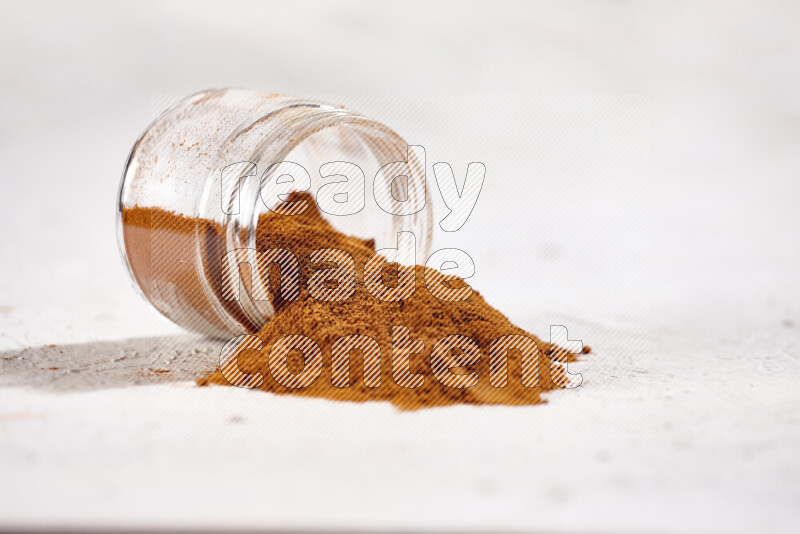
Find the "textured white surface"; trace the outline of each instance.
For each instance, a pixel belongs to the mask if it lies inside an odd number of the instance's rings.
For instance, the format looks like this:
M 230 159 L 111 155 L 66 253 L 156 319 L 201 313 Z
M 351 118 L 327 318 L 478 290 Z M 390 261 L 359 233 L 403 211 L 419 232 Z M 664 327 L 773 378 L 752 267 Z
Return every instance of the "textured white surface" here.
M 430 6 L 404 2 L 368 8 L 356 3 L 259 7 L 252 4 L 194 5 L 3 4 L 0 22 L 0 134 L 0 214 L 4 232 L 0 278 L 0 391 L 0 527 L 34 525 L 517 530 L 581 532 L 796 532 L 800 526 L 800 304 L 798 73 L 795 3 L 535 3 L 514 14 L 508 4 Z M 435 247 L 457 246 L 471 253 L 478 269 L 472 284 L 519 325 L 542 335 L 550 324 L 562 324 L 596 351 L 573 369 L 585 377 L 580 389 L 550 394 L 550 404 L 527 408 L 446 408 L 406 414 L 381 405 L 355 405 L 279 397 L 228 388 L 200 389 L 181 379 L 193 373 L 192 346 L 201 365 L 213 365 L 213 346 L 183 337 L 130 290 L 116 250 L 113 215 L 118 177 L 130 145 L 165 100 L 212 86 L 237 86 L 337 100 L 390 125 L 411 142 L 428 146 L 429 163 L 448 160 L 458 175 L 475 159 L 487 165 L 487 184 L 472 218 L 459 234 L 436 236 Z M 149 371 L 171 366 L 179 370 L 173 378 Z

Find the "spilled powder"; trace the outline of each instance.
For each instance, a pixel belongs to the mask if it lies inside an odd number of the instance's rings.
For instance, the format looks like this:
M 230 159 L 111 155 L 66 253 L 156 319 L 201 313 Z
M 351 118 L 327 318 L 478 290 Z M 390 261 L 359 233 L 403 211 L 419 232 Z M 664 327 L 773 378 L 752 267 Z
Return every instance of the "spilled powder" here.
M 425 266 L 415 266 L 416 289 L 410 298 L 396 302 L 385 302 L 372 297 L 363 280 L 364 264 L 374 251 L 374 243 L 347 236 L 337 231 L 322 218 L 311 196 L 303 193 L 293 193 L 289 201 L 306 200 L 309 205 L 303 214 L 287 216 L 270 213 L 260 217 L 257 229 L 257 250 L 280 248 L 292 251 L 300 262 L 300 296 L 298 300 L 275 299 L 276 314 L 257 335 L 263 341 L 262 350 L 243 350 L 238 356 L 238 367 L 244 373 L 260 373 L 264 379 L 259 389 L 275 394 L 313 397 L 352 402 L 388 402 L 403 410 L 460 404 L 481 405 L 530 405 L 544 402 L 543 393 L 563 386 L 567 380 L 564 363 L 575 360 L 575 356 L 554 345 L 542 341 L 514 325 L 500 312 L 488 304 L 474 288 L 468 300 L 456 302 L 440 301 L 425 287 Z M 301 389 L 286 387 L 278 383 L 270 372 L 270 351 L 276 341 L 286 335 L 304 335 L 317 343 L 322 352 L 322 372 L 310 386 Z M 312 251 L 325 248 L 336 248 L 348 251 L 356 261 L 355 292 L 348 300 L 333 302 L 320 301 L 310 296 L 306 283 L 312 272 L 331 265 L 309 263 L 309 256 Z M 437 341 L 451 334 L 458 334 L 472 338 L 482 350 L 479 363 L 451 370 L 456 374 L 476 372 L 479 378 L 477 385 L 466 388 L 453 388 L 442 384 L 433 373 L 430 361 L 431 351 Z M 489 343 L 507 334 L 523 334 L 535 341 L 541 352 L 538 362 L 539 379 L 536 387 L 525 387 L 522 382 L 521 355 L 518 350 L 508 350 L 508 378 L 506 387 L 492 387 L 489 378 Z M 364 367 L 362 353 L 356 349 L 350 353 L 349 387 L 337 387 L 332 384 L 331 347 L 338 338 L 353 334 L 364 334 L 376 340 L 381 348 L 380 386 L 368 388 L 364 382 Z M 392 373 L 392 326 L 407 326 L 411 340 L 424 341 L 424 350 L 411 356 L 410 371 L 423 377 L 422 385 L 415 388 L 402 387 L 395 382 Z M 301 351 L 293 350 L 287 355 L 287 366 L 290 373 L 300 373 L 306 364 Z M 199 385 L 232 385 L 218 369 L 197 381 Z M 397 271 L 388 266 L 382 273 L 383 282 L 389 287 L 397 283 Z M 446 283 L 451 288 L 464 287 L 465 282 L 457 279 Z M 272 294 L 278 294 L 277 276 L 271 276 Z M 179 216 L 159 211 L 157 220 Z

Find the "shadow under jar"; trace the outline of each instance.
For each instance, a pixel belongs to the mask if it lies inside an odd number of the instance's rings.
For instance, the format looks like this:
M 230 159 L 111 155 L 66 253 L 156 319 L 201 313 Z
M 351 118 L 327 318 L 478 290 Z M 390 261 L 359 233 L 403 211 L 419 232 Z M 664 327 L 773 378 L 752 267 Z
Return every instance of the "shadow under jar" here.
M 159 312 L 186 329 L 219 338 L 258 332 L 276 312 L 273 303 L 240 290 L 238 299 L 223 297 L 226 288 L 239 283 L 240 270 L 225 263 L 229 250 L 255 249 L 258 218 L 279 208 L 286 195 L 264 199 L 264 184 L 280 183 L 285 165 L 307 170 L 308 182 L 297 189 L 314 193 L 333 180 L 320 176 L 320 165 L 331 162 L 350 162 L 364 171 L 364 208 L 345 217 L 321 213 L 338 231 L 366 240 L 373 239 L 376 249 L 397 248 L 399 232 L 413 232 L 417 247 L 399 251 L 393 261 L 413 266 L 416 257 L 426 258 L 431 248 L 432 211 L 424 181 L 424 158 L 417 158 L 398 134 L 379 122 L 337 106 L 302 98 L 234 89 L 209 90 L 187 97 L 157 118 L 134 145 L 125 167 L 119 192 L 117 220 L 118 241 L 122 257 L 136 288 Z M 379 206 L 374 195 L 389 195 L 397 205 L 420 197 L 424 209 L 404 215 L 391 214 Z M 269 273 L 256 262 L 250 264 L 253 286 L 268 284 Z M 395 162 L 402 162 L 412 171 L 401 177 L 378 171 Z

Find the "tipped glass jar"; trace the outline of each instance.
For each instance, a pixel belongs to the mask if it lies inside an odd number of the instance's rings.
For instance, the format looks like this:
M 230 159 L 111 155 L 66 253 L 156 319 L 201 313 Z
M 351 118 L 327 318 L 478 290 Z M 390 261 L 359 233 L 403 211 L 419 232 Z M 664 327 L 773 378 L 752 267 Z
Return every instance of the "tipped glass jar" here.
M 220 338 L 259 331 L 275 313 L 271 302 L 241 291 L 236 301 L 223 296 L 223 288 L 239 283 L 240 270 L 226 267 L 227 252 L 238 249 L 255 249 L 258 220 L 266 212 L 292 216 L 286 201 L 290 191 L 308 191 L 320 205 L 323 217 L 341 232 L 366 240 L 374 239 L 376 250 L 398 248 L 398 232 L 412 232 L 417 246 L 400 248 L 393 261 L 413 266 L 416 257 L 426 258 L 431 248 L 432 209 L 426 192 L 424 151 L 411 149 L 399 135 L 379 122 L 337 106 L 296 97 L 222 88 L 191 95 L 162 114 L 134 144 L 125 167 L 119 192 L 117 220 L 119 249 L 136 288 L 157 310 L 183 328 Z M 267 281 L 269 274 L 252 263 L 252 283 Z

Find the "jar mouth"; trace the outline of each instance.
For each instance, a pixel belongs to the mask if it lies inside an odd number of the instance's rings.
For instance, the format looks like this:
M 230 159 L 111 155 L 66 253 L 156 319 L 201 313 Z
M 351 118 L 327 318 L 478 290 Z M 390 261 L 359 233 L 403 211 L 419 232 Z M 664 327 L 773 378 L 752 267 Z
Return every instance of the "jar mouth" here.
M 406 160 L 408 156 L 408 145 L 396 132 L 379 122 L 343 108 L 317 101 L 295 100 L 276 110 L 270 110 L 232 133 L 220 149 L 220 153 L 262 124 L 271 123 L 266 134 L 260 138 L 247 159 L 256 165 L 256 176 L 243 176 L 236 194 L 228 200 L 241 209 L 235 214 L 223 213 L 221 221 L 228 251 L 236 249 L 258 249 L 257 241 L 259 218 L 273 211 L 274 205 L 267 205 L 261 193 L 267 173 L 260 174 L 278 162 L 299 160 L 308 164 L 306 170 L 312 175 L 317 172 L 321 164 L 349 159 L 360 167 L 374 171 L 386 164 Z M 380 212 L 392 224 L 376 225 L 390 229 L 383 237 L 376 232 L 355 236 L 376 241 L 376 249 L 395 246 L 396 241 L 388 239 L 400 232 L 413 232 L 417 240 L 417 248 L 413 256 L 400 257 L 398 263 L 414 265 L 417 251 L 423 258 L 430 254 L 432 217 L 431 207 L 424 184 L 414 184 L 407 181 L 402 183 L 400 197 L 418 194 L 425 195 L 426 208 L 416 215 L 398 216 Z M 239 291 L 239 302 L 241 310 L 259 331 L 274 316 L 275 308 L 270 301 L 258 301 L 245 291 Z M 258 271 L 251 263 L 252 283 L 265 287 L 269 286 L 268 273 Z M 347 230 L 346 220 L 331 216 L 326 217 L 331 224 L 348 235 L 358 234 L 353 230 Z M 238 284 L 240 273 L 232 268 L 224 272 L 223 284 Z M 305 149 L 307 153 L 304 158 L 297 155 Z M 371 159 L 372 165 L 366 164 L 365 159 Z M 206 198 L 212 198 L 211 192 L 207 191 Z M 320 145 L 328 149 L 326 156 Z

